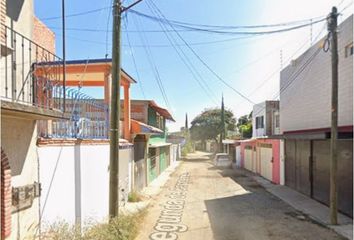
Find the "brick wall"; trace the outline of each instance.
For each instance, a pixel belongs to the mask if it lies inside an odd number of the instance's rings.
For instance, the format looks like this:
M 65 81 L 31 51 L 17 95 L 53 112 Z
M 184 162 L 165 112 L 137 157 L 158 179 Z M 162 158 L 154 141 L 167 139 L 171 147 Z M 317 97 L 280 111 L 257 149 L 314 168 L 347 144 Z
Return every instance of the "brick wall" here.
M 10 235 L 11 231 L 11 203 L 12 199 L 11 180 L 11 171 L 8 159 L 4 151 L 1 148 L 1 239 L 4 239 Z
M 32 40 L 36 43 L 44 48 L 50 52 L 55 54 L 55 35 L 53 31 L 52 31 L 43 23 L 36 17 L 34 15 L 33 28 L 33 36 Z
M 0 0 L 0 44 L 5 44 L 5 29 L 3 25 L 4 23 L 5 25 L 6 15 L 6 0 Z

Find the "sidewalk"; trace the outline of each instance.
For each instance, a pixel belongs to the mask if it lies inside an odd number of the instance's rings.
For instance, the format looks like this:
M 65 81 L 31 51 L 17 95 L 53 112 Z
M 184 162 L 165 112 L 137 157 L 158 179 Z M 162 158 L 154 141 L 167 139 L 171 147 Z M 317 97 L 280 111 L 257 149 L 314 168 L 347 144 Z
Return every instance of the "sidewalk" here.
M 167 168 L 163 172 L 146 187 L 141 191 L 141 194 L 148 200 L 146 200 L 139 202 L 126 202 L 122 208 L 122 212 L 130 214 L 138 212 L 148 207 L 153 199 L 153 197 L 157 195 L 161 192 L 162 188 L 169 179 L 171 174 L 175 171 L 178 166 L 180 165 L 181 161 L 176 161 L 171 165 Z
M 169 179 L 171 174 L 175 171 L 178 166 L 180 165 L 181 161 L 176 161 L 175 163 L 171 165 L 167 168 L 155 179 L 146 187 L 143 189 L 141 193 L 146 196 L 150 198 L 157 195 L 161 192 L 162 188 Z
M 263 186 L 266 190 L 284 201 L 296 209 L 302 212 L 307 215 L 314 220 L 324 225 L 333 230 L 344 237 L 348 239 L 353 240 L 353 220 L 345 215 L 338 213 L 338 219 L 339 225 L 331 225 L 329 221 L 329 208 L 326 206 L 286 186 L 279 185 L 275 185 L 263 178 L 259 176 L 253 176 L 253 179 Z

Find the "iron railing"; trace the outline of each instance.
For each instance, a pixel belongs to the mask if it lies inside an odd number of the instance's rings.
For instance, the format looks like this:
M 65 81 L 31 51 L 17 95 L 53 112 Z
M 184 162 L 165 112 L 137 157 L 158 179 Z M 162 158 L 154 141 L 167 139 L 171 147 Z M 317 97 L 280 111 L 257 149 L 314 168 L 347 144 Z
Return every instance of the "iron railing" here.
M 1 100 L 15 102 L 47 109 L 53 109 L 63 111 L 63 102 L 64 92 L 62 86 L 62 60 L 53 53 L 36 43 L 30 39 L 5 25 L 1 24 L 3 31 L 4 46 L 2 48 L 2 56 L 0 60 L 0 75 L 1 83 L 0 94 Z M 50 62 L 51 64 L 46 64 Z
M 65 106 L 66 112 L 71 118 L 67 120 L 63 119 L 45 121 L 43 120 L 39 121 L 38 126 L 39 136 L 45 138 L 69 138 L 92 139 L 108 139 L 109 110 L 108 105 L 103 102 L 102 100 L 94 99 L 83 93 L 79 89 L 67 88 L 66 91 L 66 101 Z

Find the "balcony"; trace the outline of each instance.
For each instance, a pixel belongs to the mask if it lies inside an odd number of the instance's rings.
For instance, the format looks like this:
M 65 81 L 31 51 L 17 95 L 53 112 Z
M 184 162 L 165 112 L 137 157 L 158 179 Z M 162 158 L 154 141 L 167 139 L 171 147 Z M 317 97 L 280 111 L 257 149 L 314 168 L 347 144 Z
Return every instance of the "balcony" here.
M 81 92 L 80 89 L 66 88 L 66 101 L 65 103 L 66 115 L 70 117 L 69 119 L 44 120 L 38 121 L 38 136 L 47 139 L 109 139 L 109 109 L 107 104 L 105 104 L 103 100 L 95 99 Z
M 64 111 L 65 92 L 61 82 L 62 60 L 57 56 L 34 42 L 30 39 L 8 27 L 4 25 L 0 25 L 4 31 L 3 43 L 1 44 L 0 73 L 1 85 L 0 89 L 1 111 L 3 115 L 12 115 L 18 117 L 37 119 L 52 119 L 65 118 Z M 44 64 L 52 61 L 53 64 Z

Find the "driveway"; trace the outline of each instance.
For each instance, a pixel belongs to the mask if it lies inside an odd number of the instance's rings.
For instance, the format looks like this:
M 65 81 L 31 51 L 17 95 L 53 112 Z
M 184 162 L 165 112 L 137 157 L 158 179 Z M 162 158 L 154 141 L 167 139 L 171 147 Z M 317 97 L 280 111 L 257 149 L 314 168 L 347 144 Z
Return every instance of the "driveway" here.
M 155 197 L 142 226 L 140 234 L 137 239 L 141 240 L 152 239 L 166 239 L 207 240 L 211 239 L 220 240 L 233 240 L 292 239 L 332 239 L 344 239 L 334 232 L 312 221 L 281 200 L 269 193 L 242 170 L 235 170 L 227 168 L 218 168 L 213 165 L 206 153 L 198 152 L 189 156 L 172 175 L 159 195 Z

